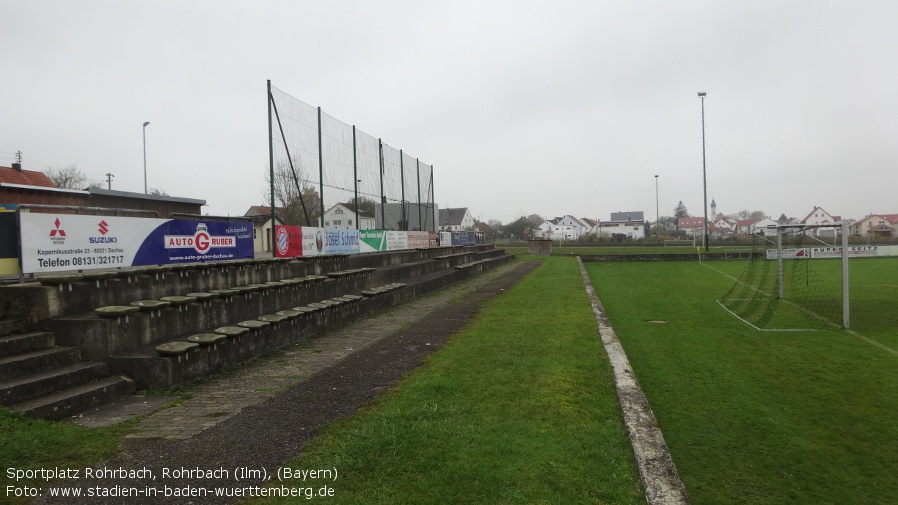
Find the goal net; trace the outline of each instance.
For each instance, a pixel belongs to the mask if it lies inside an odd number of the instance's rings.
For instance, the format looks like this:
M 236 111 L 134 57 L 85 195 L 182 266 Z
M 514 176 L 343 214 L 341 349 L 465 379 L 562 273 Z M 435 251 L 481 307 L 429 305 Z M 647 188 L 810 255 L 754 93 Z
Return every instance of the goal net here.
M 759 330 L 792 331 L 837 327 L 848 328 L 848 288 L 847 231 L 840 223 L 836 225 L 784 225 L 768 228 L 768 236 L 754 234 L 751 259 L 732 287 L 718 302 L 731 313 Z M 841 233 L 841 247 L 832 243 Z

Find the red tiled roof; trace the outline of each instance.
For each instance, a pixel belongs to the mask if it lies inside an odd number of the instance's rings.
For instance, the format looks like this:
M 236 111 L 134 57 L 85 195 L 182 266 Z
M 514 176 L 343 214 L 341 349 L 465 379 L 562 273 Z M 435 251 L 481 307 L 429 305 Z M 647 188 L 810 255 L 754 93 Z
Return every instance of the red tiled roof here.
M 0 167 L 0 183 L 16 184 L 43 187 L 56 188 L 55 184 L 42 172 L 26 170 L 19 171 L 10 167 Z

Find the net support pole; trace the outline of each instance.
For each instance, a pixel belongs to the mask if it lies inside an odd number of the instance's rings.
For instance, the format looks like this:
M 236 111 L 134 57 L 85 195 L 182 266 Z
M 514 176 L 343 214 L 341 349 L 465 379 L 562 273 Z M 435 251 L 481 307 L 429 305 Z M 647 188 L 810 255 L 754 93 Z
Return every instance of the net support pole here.
M 782 228 L 777 227 L 777 275 L 778 297 L 780 299 L 784 299 L 783 267 L 782 246 Z
M 849 275 L 848 252 L 848 238 L 847 221 L 841 221 L 842 247 L 842 252 L 841 256 L 842 268 L 842 297 L 843 325 L 844 329 L 849 329 L 850 322 L 849 317 Z

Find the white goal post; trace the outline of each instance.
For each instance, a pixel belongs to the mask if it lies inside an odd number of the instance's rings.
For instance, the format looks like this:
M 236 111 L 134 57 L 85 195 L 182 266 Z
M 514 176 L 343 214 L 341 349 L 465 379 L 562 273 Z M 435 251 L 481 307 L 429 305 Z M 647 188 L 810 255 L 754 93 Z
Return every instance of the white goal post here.
M 696 245 L 695 238 L 693 235 L 692 239 L 685 239 L 687 240 L 679 239 L 670 239 L 664 240 L 664 247 L 683 246 L 688 246 L 695 247 Z
M 816 228 L 835 228 L 840 229 L 841 237 L 841 249 L 840 253 L 842 280 L 842 318 L 843 328 L 848 329 L 850 321 L 849 306 L 849 273 L 848 256 L 849 252 L 848 241 L 848 230 L 847 221 L 842 221 L 837 223 L 812 225 L 808 224 L 797 224 L 771 225 L 766 228 L 776 228 L 777 242 L 776 246 L 778 298 L 783 299 L 784 295 L 783 266 L 784 252 L 782 240 L 784 231 L 790 230 L 803 231 Z M 831 245 L 821 242 L 825 246 L 832 247 Z

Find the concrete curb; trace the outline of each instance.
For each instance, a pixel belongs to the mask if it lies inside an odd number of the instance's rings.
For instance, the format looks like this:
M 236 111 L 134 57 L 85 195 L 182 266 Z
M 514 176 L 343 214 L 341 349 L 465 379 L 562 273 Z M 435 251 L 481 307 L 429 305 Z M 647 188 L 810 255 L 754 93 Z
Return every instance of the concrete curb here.
M 650 505 L 667 505 L 688 504 L 689 501 L 654 415 L 629 363 L 627 357 L 593 288 L 582 261 L 578 258 L 578 264 L 604 346 L 612 366 L 615 384 L 624 421 L 634 452 L 641 479 L 645 490 L 646 501 Z

